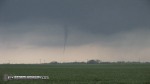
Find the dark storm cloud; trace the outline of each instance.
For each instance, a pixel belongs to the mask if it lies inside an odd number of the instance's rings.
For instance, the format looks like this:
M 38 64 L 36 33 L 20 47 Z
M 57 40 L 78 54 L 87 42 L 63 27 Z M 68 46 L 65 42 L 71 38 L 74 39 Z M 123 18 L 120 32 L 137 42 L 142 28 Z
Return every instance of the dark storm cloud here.
M 126 33 L 127 35 L 129 31 L 135 30 L 135 32 L 137 28 L 143 28 L 140 30 L 149 31 L 150 27 L 150 7 L 148 1 L 144 0 L 88 0 L 7 0 L 5 1 L 1 1 L 0 4 L 0 28 L 1 34 L 0 32 L 1 41 L 7 42 L 11 44 L 15 43 L 26 42 L 32 45 L 43 46 L 63 46 L 64 38 L 64 24 L 68 24 L 68 40 L 70 41 L 67 41 L 68 45 L 81 45 L 89 43 L 96 42 L 105 43 L 114 42 L 113 46 L 115 44 L 118 42 L 123 42 L 119 40 L 122 37 L 116 38 L 119 37 L 114 35 L 119 35 L 123 37 L 123 36 L 117 33 L 124 32 L 128 32 Z

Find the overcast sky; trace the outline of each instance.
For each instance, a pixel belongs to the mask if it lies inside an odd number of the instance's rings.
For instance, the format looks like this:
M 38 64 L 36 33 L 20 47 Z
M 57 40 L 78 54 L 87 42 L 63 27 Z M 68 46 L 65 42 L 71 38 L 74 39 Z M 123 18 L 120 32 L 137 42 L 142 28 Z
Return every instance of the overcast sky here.
M 43 62 L 57 61 L 65 62 L 68 61 L 86 61 L 89 59 L 99 59 L 103 61 L 150 61 L 150 1 L 146 0 L 0 0 L 0 63 L 8 63 L 9 61 L 12 63 L 39 63 L 40 58 Z M 63 50 L 65 45 L 65 51 Z

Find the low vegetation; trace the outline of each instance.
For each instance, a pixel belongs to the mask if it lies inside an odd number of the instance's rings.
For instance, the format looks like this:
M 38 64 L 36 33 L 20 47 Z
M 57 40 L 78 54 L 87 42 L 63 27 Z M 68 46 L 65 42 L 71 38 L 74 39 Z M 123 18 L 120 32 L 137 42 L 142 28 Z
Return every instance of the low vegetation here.
M 114 63 L 116 64 L 111 63 L 113 64 L 4 64 L 0 65 L 0 84 L 150 84 L 150 64 L 143 63 L 135 64 L 120 64 Z M 3 76 L 4 74 L 17 75 L 45 75 L 49 76 L 50 79 L 48 80 L 15 80 L 3 81 Z

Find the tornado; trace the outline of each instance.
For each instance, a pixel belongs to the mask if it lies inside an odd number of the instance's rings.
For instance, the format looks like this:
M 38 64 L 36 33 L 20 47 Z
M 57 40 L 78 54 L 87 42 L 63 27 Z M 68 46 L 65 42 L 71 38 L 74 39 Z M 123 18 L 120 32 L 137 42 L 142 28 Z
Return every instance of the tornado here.
M 68 38 L 68 28 L 66 24 L 64 27 L 64 41 L 63 52 L 63 56 L 65 56 L 66 46 Z

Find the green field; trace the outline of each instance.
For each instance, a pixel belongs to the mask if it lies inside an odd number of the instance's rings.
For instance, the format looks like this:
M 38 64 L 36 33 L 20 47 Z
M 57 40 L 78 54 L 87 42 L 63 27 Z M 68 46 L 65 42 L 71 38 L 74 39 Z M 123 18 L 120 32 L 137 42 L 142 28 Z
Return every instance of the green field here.
M 92 64 L 53 64 L 45 65 L 47 64 L 35 65 L 25 65 L 21 64 L 15 65 L 11 65 L 7 64 L 9 65 L 0 65 L 0 84 L 150 84 L 150 64 Z M 3 74 L 5 74 L 5 73 L 13 75 L 48 75 L 50 79 L 48 80 L 15 80 L 3 81 Z

